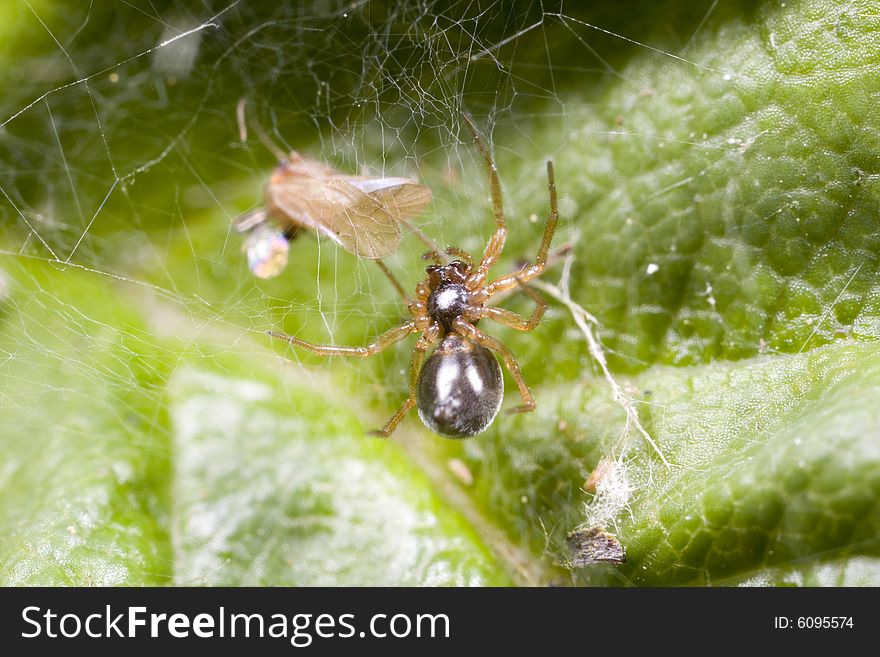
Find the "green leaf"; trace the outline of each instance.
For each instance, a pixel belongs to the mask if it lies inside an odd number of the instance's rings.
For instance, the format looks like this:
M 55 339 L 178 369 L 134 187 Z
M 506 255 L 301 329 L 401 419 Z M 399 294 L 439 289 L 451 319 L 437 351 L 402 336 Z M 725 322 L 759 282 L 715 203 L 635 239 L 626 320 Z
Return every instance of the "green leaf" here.
M 225 585 L 332 584 L 465 585 L 506 583 L 509 579 L 471 527 L 432 491 L 429 483 L 395 446 L 368 438 L 354 411 L 328 389 L 317 397 L 314 378 L 279 387 L 280 372 L 253 357 L 207 353 L 201 344 L 195 366 L 184 360 L 188 350 L 184 343 L 164 344 L 144 329 L 132 305 L 118 298 L 112 285 L 76 270 L 56 271 L 40 266 L 17 269 L 11 279 L 16 316 L 28 321 L 21 330 L 4 334 L 3 348 L 9 356 L 4 372 L 7 388 L 16 392 L 16 406 L 5 407 L 4 426 L 29 428 L 3 440 L 0 521 L 5 538 L 0 553 L 0 574 L 5 584 L 193 584 Z
M 560 531 L 582 522 L 611 528 L 625 547 L 628 560 L 622 567 L 578 571 L 586 583 L 695 584 L 748 576 L 772 567 L 876 554 L 880 487 L 880 451 L 876 443 L 880 414 L 865 393 L 880 382 L 880 360 L 873 345 L 847 344 L 824 347 L 796 356 L 768 356 L 739 363 L 686 368 L 654 368 L 633 380 L 644 423 L 674 466 L 666 470 L 646 446 L 628 453 L 604 473 L 593 495 L 580 489 L 600 455 L 620 453 L 619 430 L 625 418 L 603 385 L 590 381 L 544 394 L 556 403 L 545 404 L 534 417 L 501 421 L 499 430 L 504 442 L 483 441 L 468 450 L 469 464 L 493 463 L 501 478 L 483 480 L 480 492 L 494 513 L 524 531 L 551 518 L 563 521 L 550 535 L 556 560 L 564 562 L 567 556 Z M 536 535 L 533 543 L 543 545 L 547 538 Z
M 0 584 L 278 584 L 877 585 L 879 484 L 880 286 L 877 279 L 880 193 L 880 15 L 870 3 L 804 0 L 779 4 L 657 2 L 639 16 L 606 6 L 533 16 L 531 5 L 478 16 L 464 15 L 443 33 L 420 5 L 404 5 L 394 17 L 358 14 L 331 30 L 317 17 L 289 17 L 283 8 L 242 7 L 221 19 L 227 34 L 201 34 L 203 50 L 190 77 L 171 82 L 143 57 L 119 67 L 119 77 L 62 86 L 109 65 L 87 36 L 115 21 L 98 8 L 69 53 L 82 68 L 41 103 L 27 105 L 47 88 L 32 71 L 57 60 L 57 47 L 36 24 L 0 53 L 22 64 L 6 68 L 2 120 L 10 117 L 0 152 L 6 166 L 2 212 L 17 226 L 0 240 L 0 468 Z M 554 160 L 562 219 L 555 244 L 571 243 L 570 299 L 597 317 L 595 330 L 614 376 L 671 466 L 632 428 L 566 305 L 555 301 L 533 334 L 490 328 L 516 354 L 539 405 L 535 414 L 499 417 L 485 434 L 465 442 L 445 441 L 425 431 L 414 413 L 388 442 L 367 436 L 403 402 L 411 343 L 367 361 L 322 360 L 266 338 L 269 327 L 315 342 L 362 345 L 406 314 L 378 269 L 307 235 L 292 242 L 289 272 L 272 281 L 255 281 L 247 269 L 229 218 L 255 204 L 271 164 L 235 142 L 233 107 L 240 96 L 255 97 L 258 114 L 301 150 L 354 172 L 358 163 L 404 176 L 415 160 L 436 201 L 420 225 L 435 238 L 479 254 L 493 226 L 484 169 L 465 132 L 448 134 L 437 125 L 459 127 L 458 107 L 470 107 L 494 149 L 505 194 L 509 235 L 499 274 L 534 256 L 548 203 L 543 161 Z M 158 39 L 132 12 L 112 34 L 115 64 L 126 59 L 123 38 L 138 38 L 131 55 L 146 52 Z M 389 264 L 410 289 L 424 275 L 419 244 L 409 237 Z M 589 536 L 625 550 L 626 563 L 589 563 Z M 265 56 L 288 42 L 290 26 L 306 27 L 297 57 L 280 55 L 278 71 Z M 308 127 L 316 116 L 344 146 L 323 151 Z M 374 58 L 369 35 L 406 23 Z M 56 32 L 76 17 L 34 6 Z M 512 295 L 502 305 L 528 314 L 529 301 Z M 573 65 L 596 55 L 598 74 Z M 555 284 L 564 271 L 556 264 L 543 278 Z M 72 184 L 46 187 L 60 170 Z M 507 406 L 518 403 L 509 380 Z
M 0 303 L 0 352 L 3 356 L 0 457 L 0 535 L 0 581 L 5 585 L 80 585 L 159 584 L 171 582 L 168 485 L 171 469 L 167 413 L 161 399 L 170 369 L 154 356 L 154 349 L 138 337 L 144 326 L 138 311 L 105 281 L 73 268 L 27 267 L 8 262 L 2 277 L 10 295 Z
M 509 581 L 472 528 L 431 490 L 429 482 L 395 446 L 364 436 L 365 428 L 351 409 L 333 399 L 331 383 L 305 382 L 279 393 L 277 380 L 255 381 L 252 364 L 238 361 L 242 379 L 229 369 L 220 374 L 191 367 L 180 368 L 172 384 L 172 417 L 175 428 L 174 534 L 176 583 L 223 585 L 474 585 L 501 584 Z

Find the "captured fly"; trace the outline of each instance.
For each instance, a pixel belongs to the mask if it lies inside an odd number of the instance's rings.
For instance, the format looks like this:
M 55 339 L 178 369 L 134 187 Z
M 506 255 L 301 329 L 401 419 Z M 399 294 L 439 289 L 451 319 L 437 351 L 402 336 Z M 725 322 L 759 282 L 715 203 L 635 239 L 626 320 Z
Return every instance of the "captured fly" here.
M 266 186 L 266 206 L 240 216 L 233 224 L 237 232 L 246 233 L 244 246 L 250 270 L 259 278 L 270 278 L 279 274 L 287 264 L 289 242 L 300 229 L 311 229 L 326 236 L 354 255 L 371 260 L 379 260 L 395 252 L 402 238 L 401 226 L 405 227 L 434 251 L 437 247 L 426 235 L 409 221 L 420 214 L 431 201 L 432 193 L 428 187 L 402 177 L 377 177 L 346 175 L 326 164 L 303 157 L 296 152 L 286 153 L 274 144 L 258 123 L 253 123 L 257 136 L 279 161 Z M 247 129 L 245 116 L 246 100 L 241 98 L 236 108 L 241 140 L 247 141 Z
M 378 178 L 343 174 L 328 165 L 305 158 L 294 152 L 282 160 L 273 173 L 266 187 L 266 207 L 248 213 L 235 220 L 234 225 L 237 231 L 247 234 L 245 245 L 250 270 L 259 278 L 269 278 L 277 275 L 286 267 L 289 241 L 300 229 L 308 228 L 324 235 L 358 257 L 375 260 L 389 256 L 396 250 L 402 238 L 401 225 L 419 235 L 420 231 L 408 221 L 423 211 L 433 197 L 429 188 L 406 178 Z

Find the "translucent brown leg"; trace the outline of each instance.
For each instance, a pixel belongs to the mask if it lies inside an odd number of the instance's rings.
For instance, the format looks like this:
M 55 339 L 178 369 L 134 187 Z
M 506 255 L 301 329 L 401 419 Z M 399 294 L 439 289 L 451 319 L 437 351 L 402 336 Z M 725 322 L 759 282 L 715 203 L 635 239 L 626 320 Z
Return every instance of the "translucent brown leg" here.
M 547 258 L 553 235 L 554 235 L 558 220 L 558 209 L 554 170 L 552 161 L 548 160 L 547 165 L 548 187 L 550 209 L 536 260 L 534 267 L 540 266 L 542 270 L 546 264 Z
M 422 260 L 430 261 L 437 265 L 442 265 L 443 261 L 439 254 L 439 252 L 435 250 L 431 250 L 422 254 Z
M 554 173 L 552 162 L 547 161 L 548 185 L 550 200 L 550 210 L 537 256 L 534 264 L 526 266 L 514 273 L 500 278 L 486 286 L 484 290 L 485 298 L 489 298 L 493 295 L 513 288 L 537 277 L 542 273 L 546 265 L 549 250 L 558 221 L 558 212 Z
M 288 162 L 289 158 L 289 154 L 275 144 L 265 131 L 257 119 L 252 117 L 251 121 L 253 128 L 262 144 L 275 156 L 279 164 Z M 247 142 L 247 132 L 246 109 L 247 102 L 246 98 L 241 98 L 238 102 L 236 112 L 241 142 Z
M 474 140 L 485 161 L 488 172 L 496 229 L 486 246 L 481 262 L 470 276 L 465 284 L 468 289 L 475 289 L 483 284 L 490 269 L 497 260 L 503 250 L 506 239 L 507 231 L 503 211 L 502 193 L 496 165 L 489 151 L 476 128 L 472 119 L 468 114 L 464 114 L 463 119 L 473 134 Z
M 445 250 L 445 254 L 459 258 L 467 264 L 469 268 L 473 268 L 473 259 L 471 255 L 462 249 L 455 247 L 447 247 Z M 426 252 L 422 255 L 422 259 L 426 261 L 431 261 L 438 265 L 443 265 L 443 260 L 438 251 L 431 250 Z
M 482 308 L 477 309 L 475 320 L 484 318 L 493 320 L 501 324 L 517 330 L 527 332 L 532 330 L 537 326 L 548 306 L 547 302 L 538 294 L 533 290 L 526 286 L 522 286 L 522 291 L 529 295 L 535 301 L 536 306 L 532 314 L 527 318 L 522 317 L 508 310 L 496 307 Z
M 396 413 L 392 416 L 381 430 L 370 431 L 370 434 L 385 437 L 390 436 L 399 424 L 416 405 L 417 386 L 426 351 L 435 343 L 439 336 L 439 325 L 433 324 L 416 343 L 411 359 L 409 374 L 409 395 Z
M 454 322 L 453 328 L 456 332 L 477 344 L 500 354 L 507 368 L 517 385 L 523 401 L 523 405 L 508 410 L 509 413 L 531 412 L 535 410 L 535 401 L 523 377 L 517 361 L 511 351 L 495 338 L 484 333 L 464 320 L 460 319 Z
M 404 301 L 405 303 L 409 303 L 410 300 L 401 284 L 388 267 L 380 260 L 373 260 L 382 271 L 395 289 Z
M 267 332 L 270 336 L 287 341 L 295 345 L 322 356 L 344 356 L 361 358 L 371 356 L 380 352 L 411 334 L 417 329 L 416 321 L 409 321 L 399 326 L 391 329 L 380 336 L 372 343 L 364 347 L 354 347 L 327 345 L 317 345 L 309 343 L 293 336 L 273 331 Z
M 263 222 L 266 221 L 268 214 L 265 208 L 258 208 L 237 217 L 233 222 L 233 226 L 237 232 L 245 232 Z
M 408 220 L 401 217 L 397 217 L 397 221 L 403 225 L 430 249 L 436 251 L 438 248 L 437 244 L 432 240 L 422 231 Z
M 474 266 L 473 259 L 471 255 L 465 251 L 457 247 L 447 247 L 446 252 L 448 255 L 459 258 L 466 263 L 470 267 Z

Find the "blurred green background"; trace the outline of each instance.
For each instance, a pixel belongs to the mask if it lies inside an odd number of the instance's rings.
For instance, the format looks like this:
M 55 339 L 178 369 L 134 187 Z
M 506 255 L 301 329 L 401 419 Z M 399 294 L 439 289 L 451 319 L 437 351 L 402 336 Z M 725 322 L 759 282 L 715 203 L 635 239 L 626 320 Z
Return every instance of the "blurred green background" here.
M 872 1 L 552 3 L 118 2 L 78 4 L 0 1 L 0 584 L 644 585 L 875 585 L 880 583 L 880 415 L 875 402 L 880 380 L 880 288 L 876 276 L 880 242 L 880 11 Z M 291 242 L 291 266 L 279 278 L 260 282 L 249 273 L 231 220 L 260 204 L 274 157 L 252 137 L 242 141 L 234 112 L 239 98 L 278 143 L 352 173 L 413 177 L 433 188 L 434 202 L 417 223 L 436 240 L 479 252 L 492 229 L 487 181 L 460 114 L 469 110 L 493 147 L 504 190 L 510 236 L 498 275 L 535 254 L 548 206 L 544 161 L 555 161 L 562 221 L 554 244 L 572 243 L 571 298 L 595 315 L 609 365 L 672 465 L 667 469 L 627 422 L 566 307 L 555 302 L 532 335 L 491 327 L 518 357 L 539 405 L 530 416 L 500 416 L 485 434 L 463 443 L 432 436 L 413 414 L 388 442 L 363 435 L 383 423 L 404 398 L 410 342 L 367 361 L 322 360 L 269 341 L 265 329 L 282 330 L 315 342 L 360 345 L 403 318 L 404 309 L 376 267 L 310 235 Z M 598 525 L 617 535 L 628 563 L 575 566 L 566 536 Z M 389 265 L 410 288 L 422 277 L 421 244 L 407 236 Z M 604 457 L 613 463 L 595 488 L 584 483 Z M 514 295 L 503 306 L 528 313 L 529 301 Z M 516 387 L 508 380 L 506 405 L 515 405 Z M 544 277 L 555 284 L 563 272 L 558 265 Z

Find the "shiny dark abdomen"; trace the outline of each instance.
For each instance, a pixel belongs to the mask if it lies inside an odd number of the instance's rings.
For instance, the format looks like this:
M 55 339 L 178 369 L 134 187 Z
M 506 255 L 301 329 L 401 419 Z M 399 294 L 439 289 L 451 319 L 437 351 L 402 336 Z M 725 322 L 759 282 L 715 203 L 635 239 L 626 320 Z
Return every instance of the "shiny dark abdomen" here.
M 448 438 L 464 438 L 476 435 L 485 430 L 497 414 L 503 398 L 503 380 L 501 368 L 497 360 L 490 351 L 452 333 L 446 337 L 425 363 L 419 377 L 417 393 L 418 412 L 424 423 L 435 432 Z

